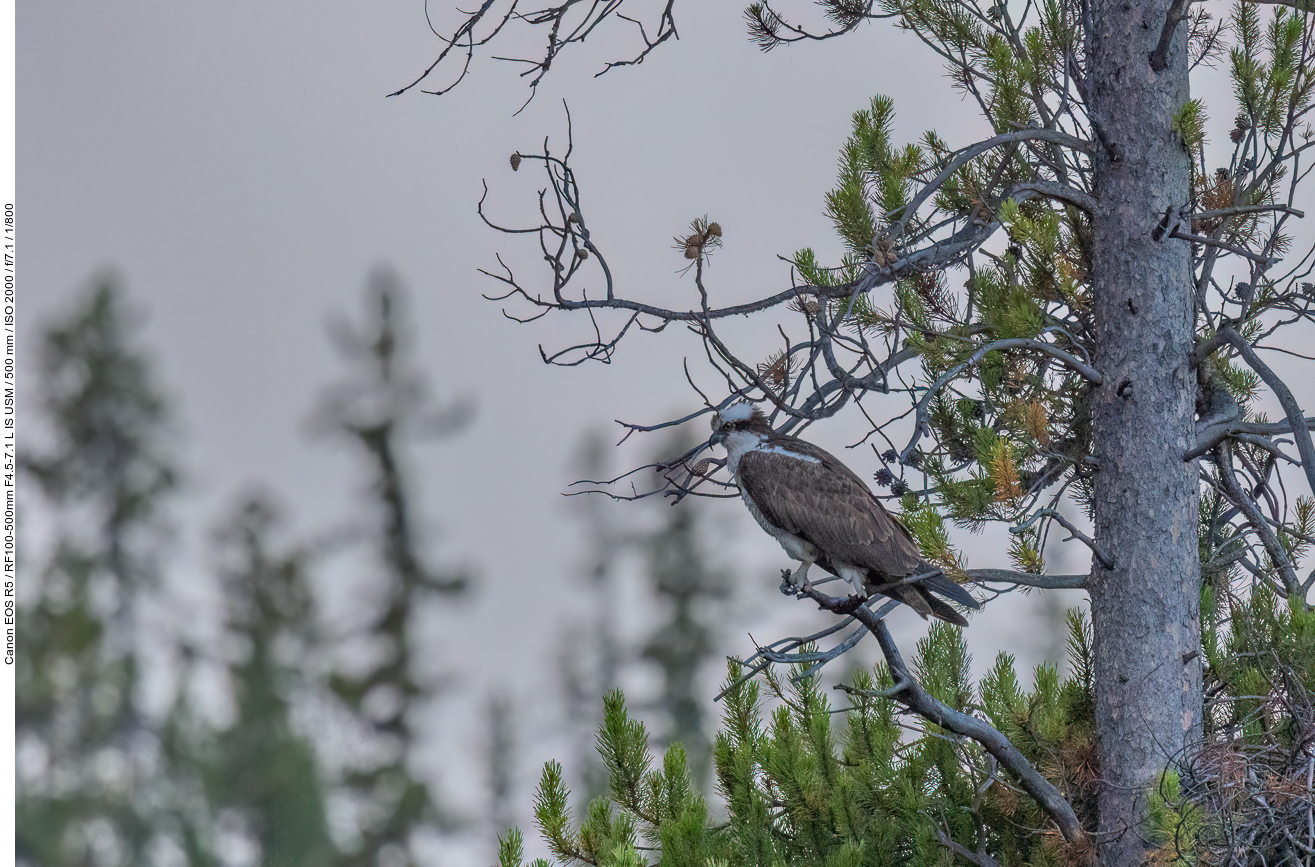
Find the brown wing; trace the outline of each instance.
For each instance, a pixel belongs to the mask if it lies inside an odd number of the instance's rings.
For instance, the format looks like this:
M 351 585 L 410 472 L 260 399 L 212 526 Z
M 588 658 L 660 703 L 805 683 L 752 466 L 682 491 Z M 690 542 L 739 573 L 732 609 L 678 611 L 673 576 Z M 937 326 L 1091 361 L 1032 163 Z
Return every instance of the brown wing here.
M 921 558 L 918 549 L 902 527 L 889 514 L 861 480 L 833 456 L 802 441 L 790 441 L 786 447 L 816 459 L 811 461 L 765 450 L 746 452 L 738 464 L 739 483 L 770 522 L 812 543 L 832 560 L 871 570 L 894 580 L 915 573 Z

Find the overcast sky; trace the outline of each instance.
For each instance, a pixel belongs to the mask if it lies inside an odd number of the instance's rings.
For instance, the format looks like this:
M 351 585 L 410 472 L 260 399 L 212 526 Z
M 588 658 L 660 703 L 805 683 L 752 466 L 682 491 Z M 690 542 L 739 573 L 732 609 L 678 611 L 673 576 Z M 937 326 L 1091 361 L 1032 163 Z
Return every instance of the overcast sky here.
M 618 434 L 613 419 L 651 423 L 698 407 L 680 366 L 702 350 L 675 330 L 626 340 L 611 366 L 544 367 L 537 346 L 560 347 L 588 336 L 586 320 L 555 316 L 522 327 L 479 296 L 500 287 L 476 272 L 504 251 L 533 274 L 535 251 L 480 224 L 474 209 L 487 179 L 490 211 L 512 223 L 526 217 L 542 181 L 531 163 L 512 173 L 508 155 L 565 143 L 564 97 L 574 122 L 576 167 L 593 233 L 626 293 L 680 306 L 695 293 L 671 238 L 704 213 L 723 225 L 725 248 L 715 254 L 707 277 L 718 304 L 747 299 L 785 287 L 789 271 L 776 257 L 810 245 L 832 260 L 840 250 L 822 210 L 852 114 L 878 92 L 896 97 L 896 138 L 910 141 L 934 126 L 954 145 L 975 140 L 985 128 L 973 109 L 953 94 L 937 60 L 912 37 L 877 23 L 848 38 L 761 53 L 746 37 L 740 3 L 678 3 L 681 40 L 666 44 L 640 66 L 591 75 L 635 48 L 634 33 L 619 21 L 561 56 L 530 106 L 513 116 L 529 94 L 514 65 L 477 61 L 470 77 L 448 96 L 384 95 L 411 81 L 438 52 L 421 2 L 349 3 L 332 0 L 58 3 L 18 0 L 18 214 L 21 293 L 20 370 L 30 385 L 36 329 L 109 268 L 148 315 L 143 335 L 178 406 L 188 484 L 179 512 L 181 560 L 203 567 L 207 529 L 248 485 L 258 481 L 284 500 L 299 532 L 319 532 L 348 520 L 362 494 L 360 468 L 347 450 L 306 435 L 306 421 L 318 393 L 344 369 L 324 333 L 329 314 L 363 317 L 363 288 L 373 267 L 388 264 L 408 288 L 420 359 L 439 398 L 468 395 L 478 404 L 474 423 L 462 436 L 411 452 L 423 489 L 418 494 L 436 562 L 469 564 L 481 588 L 447 641 L 484 641 L 481 662 L 465 673 L 476 685 L 509 684 L 518 702 L 537 700 L 524 666 L 557 640 L 570 603 L 569 571 L 579 561 L 582 530 L 563 497 L 586 430 Z M 817 624 L 820 614 L 770 594 L 745 613 L 741 630 L 763 637 L 764 623 Z M 982 616 L 968 633 L 979 664 L 1003 646 L 1030 661 L 1039 645 L 1008 626 L 996 635 Z M 734 551 L 768 583 L 784 563 L 776 543 L 749 527 Z M 814 427 L 809 435 L 835 451 L 853 441 L 844 425 Z M 552 744 L 530 744 L 521 759 L 528 777 L 552 754 Z M 618 452 L 614 468 L 648 456 L 652 443 Z M 458 21 L 445 2 L 429 3 L 438 28 Z M 776 336 L 737 332 L 748 346 L 775 344 Z M 729 520 L 747 524 L 738 503 L 722 502 Z M 489 643 L 489 631 L 519 637 Z M 908 637 L 925 628 L 910 615 Z

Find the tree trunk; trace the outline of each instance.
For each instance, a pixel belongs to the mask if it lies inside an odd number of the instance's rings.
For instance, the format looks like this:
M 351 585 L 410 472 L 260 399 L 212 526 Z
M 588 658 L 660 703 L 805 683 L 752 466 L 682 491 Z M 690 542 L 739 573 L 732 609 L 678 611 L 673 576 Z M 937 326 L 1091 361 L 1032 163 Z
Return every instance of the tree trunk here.
M 1099 144 L 1094 187 L 1099 208 L 1093 218 L 1094 313 L 1097 330 L 1097 364 L 1106 380 L 1093 394 L 1094 450 L 1100 463 L 1095 478 L 1095 539 L 1114 568 L 1093 562 L 1090 590 L 1095 639 L 1098 746 L 1103 787 L 1099 796 L 1101 865 L 1142 865 L 1149 844 L 1145 837 L 1148 796 L 1163 769 L 1199 736 L 1202 708 L 1199 639 L 1198 488 L 1196 464 L 1181 460 L 1194 438 L 1195 378 L 1189 364 L 1194 332 L 1193 283 L 1189 246 L 1156 230 L 1168 214 L 1169 227 L 1189 198 L 1189 156 L 1172 120 L 1189 98 L 1185 27 L 1178 24 L 1163 71 L 1153 70 L 1151 59 L 1169 14 L 1170 1 L 1091 0 L 1089 105 Z

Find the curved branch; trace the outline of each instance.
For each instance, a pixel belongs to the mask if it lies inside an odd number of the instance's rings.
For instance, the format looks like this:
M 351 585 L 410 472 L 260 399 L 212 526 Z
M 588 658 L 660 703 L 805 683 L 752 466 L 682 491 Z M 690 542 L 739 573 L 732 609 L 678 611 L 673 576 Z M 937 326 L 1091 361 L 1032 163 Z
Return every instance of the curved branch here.
M 756 2 L 749 5 L 744 14 L 749 27 L 750 37 L 765 53 L 781 45 L 786 45 L 804 40 L 821 41 L 845 35 L 854 31 L 862 21 L 897 17 L 898 13 L 875 14 L 871 12 L 873 3 L 869 0 L 862 10 L 848 10 L 842 15 L 828 14 L 841 25 L 838 29 L 817 34 L 788 22 L 766 2 Z M 788 31 L 790 35 L 781 35 L 782 30 Z
M 1272 423 L 1260 423 L 1229 420 L 1214 424 L 1201 431 L 1196 446 L 1184 453 L 1183 460 L 1190 461 L 1200 457 L 1230 436 L 1242 438 L 1248 435 L 1259 436 L 1289 432 L 1292 428 L 1291 423 L 1276 422 Z M 1315 430 L 1315 418 L 1307 417 L 1303 421 L 1307 430 Z
M 1315 448 L 1307 422 L 1296 399 L 1281 378 L 1264 363 L 1245 339 L 1231 325 L 1220 329 L 1219 335 L 1234 347 L 1247 364 L 1272 390 L 1283 408 L 1299 452 L 1308 483 L 1315 492 Z
M 1242 487 L 1231 464 L 1231 451 L 1227 443 L 1222 443 L 1215 448 L 1214 461 L 1219 471 L 1219 479 L 1225 495 L 1241 511 L 1258 535 L 1275 568 L 1279 572 L 1285 592 L 1289 595 L 1300 593 L 1300 585 L 1292 562 L 1277 536 L 1269 526 L 1254 499 Z
M 887 235 L 892 239 L 899 237 L 904 231 L 918 209 L 929 198 L 935 194 L 956 171 L 980 155 L 995 148 L 1015 143 L 1037 140 L 1056 144 L 1089 154 L 1093 153 L 1094 149 L 1091 143 L 1057 130 L 1036 128 L 1003 133 L 965 148 L 903 208 L 900 220 Z
M 1098 205 L 1095 199 L 1087 193 L 1064 184 L 1056 182 L 1035 181 L 1021 183 L 1013 187 L 1013 192 L 1032 192 L 1076 206 L 1089 214 L 1093 214 L 1098 210 Z
M 883 620 L 867 607 L 860 605 L 850 611 L 853 599 L 844 597 L 830 597 L 812 587 L 802 592 L 829 612 L 850 614 L 867 628 L 877 639 L 892 675 L 896 680 L 896 688 L 890 691 L 910 710 L 932 723 L 958 735 L 974 740 L 1016 776 L 1024 789 L 1035 799 L 1055 822 L 1061 832 L 1070 843 L 1079 844 L 1087 842 L 1087 836 L 1073 810 L 1059 790 L 1035 769 L 1015 746 L 1000 732 L 983 720 L 953 709 L 930 694 L 913 678 Z
M 917 419 L 911 439 L 899 456 L 901 463 L 907 463 L 913 449 L 922 436 L 922 431 L 928 422 L 928 407 L 933 397 L 948 383 L 991 351 L 1009 349 L 1029 349 L 1042 352 L 1059 360 L 1071 369 L 1082 375 L 1095 386 L 1103 383 L 1103 375 L 1089 364 L 1073 355 L 1050 344 L 1030 338 L 1006 338 L 988 343 L 980 347 L 965 361 L 951 368 L 939 377 L 919 400 L 916 406 Z

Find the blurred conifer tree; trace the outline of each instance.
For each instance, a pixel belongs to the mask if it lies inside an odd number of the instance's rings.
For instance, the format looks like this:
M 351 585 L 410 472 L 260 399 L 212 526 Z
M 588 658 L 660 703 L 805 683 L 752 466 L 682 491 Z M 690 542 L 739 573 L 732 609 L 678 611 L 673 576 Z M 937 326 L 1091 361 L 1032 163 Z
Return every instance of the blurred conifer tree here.
M 330 333 L 351 366 L 345 378 L 325 392 L 313 420 L 317 430 L 344 437 L 363 452 L 369 465 L 372 525 L 364 531 L 375 547 L 381 568 L 369 575 L 374 611 L 357 636 L 377 645 L 376 662 L 362 670 L 333 672 L 328 683 L 363 735 L 380 750 L 375 758 L 348 767 L 333 788 L 356 807 L 352 837 L 340 862 L 345 865 L 375 865 L 382 856 L 391 863 L 414 864 L 413 836 L 421 831 L 439 832 L 457 827 L 464 819 L 438 804 L 435 793 L 414 771 L 420 713 L 432 713 L 446 674 L 441 662 L 425 656 L 417 642 L 420 633 L 417 618 L 437 602 L 459 598 L 467 591 L 467 576 L 430 567 L 418 535 L 414 491 L 403 447 L 410 439 L 450 435 L 470 421 L 472 406 L 462 399 L 445 406 L 436 405 L 414 360 L 401 287 L 392 272 L 379 269 L 370 280 L 368 321 L 360 328 L 338 321 Z

